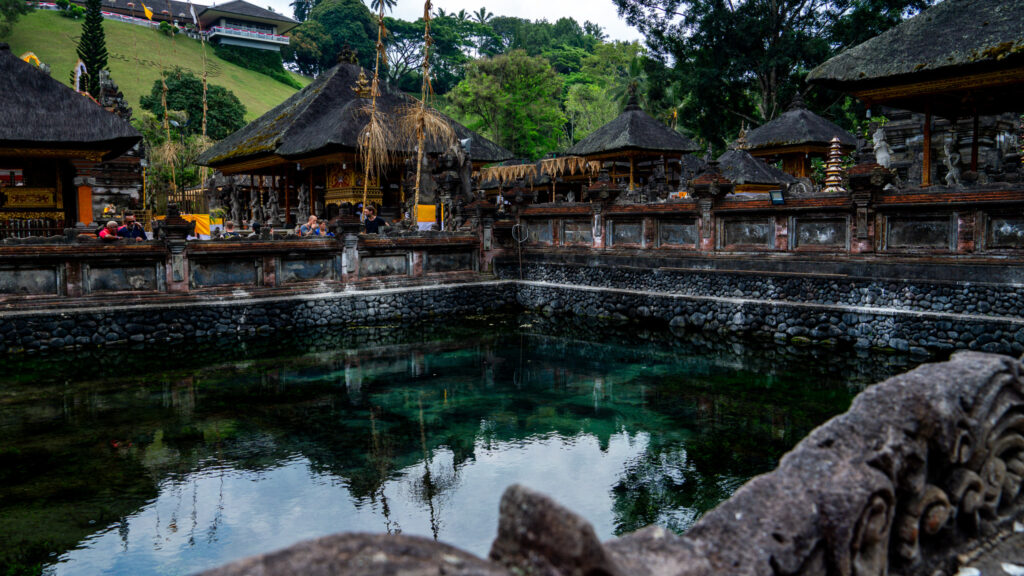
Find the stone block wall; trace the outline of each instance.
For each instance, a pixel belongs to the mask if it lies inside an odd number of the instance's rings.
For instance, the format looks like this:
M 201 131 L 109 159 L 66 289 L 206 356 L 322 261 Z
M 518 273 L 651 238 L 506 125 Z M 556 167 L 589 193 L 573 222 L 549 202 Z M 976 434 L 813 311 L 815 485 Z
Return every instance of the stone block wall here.
M 548 314 L 573 314 L 586 316 L 659 320 L 675 327 L 711 332 L 745 334 L 787 342 L 890 349 L 918 354 L 941 353 L 956 349 L 972 349 L 1020 355 L 1024 350 L 1024 300 L 1020 296 L 1020 286 L 1012 283 L 991 283 L 926 279 L 902 280 L 835 275 L 822 272 L 759 272 L 661 268 L 634 261 L 635 267 L 610 265 L 617 261 L 561 262 L 552 256 L 525 262 L 517 293 L 520 306 Z M 501 278 L 518 278 L 520 269 L 515 261 L 503 261 L 495 269 Z
M 425 286 L 316 294 L 301 294 L 240 300 L 215 300 L 175 303 L 13 311 L 0 311 L 0 354 L 65 349 L 77 347 L 149 344 L 241 335 L 269 334 L 280 331 L 377 324 L 435 317 L 444 322 L 445 318 L 498 312 L 515 306 L 513 284 L 505 282 L 478 282 L 456 285 Z

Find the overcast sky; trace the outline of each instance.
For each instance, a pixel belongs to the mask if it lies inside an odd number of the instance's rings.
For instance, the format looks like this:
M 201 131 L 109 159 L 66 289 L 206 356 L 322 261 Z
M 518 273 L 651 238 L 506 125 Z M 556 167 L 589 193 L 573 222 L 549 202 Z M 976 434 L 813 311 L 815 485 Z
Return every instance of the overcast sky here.
M 614 3 L 610 0 L 434 0 L 433 6 L 449 12 L 457 12 L 461 9 L 473 12 L 484 6 L 491 12 L 498 16 L 514 16 L 532 20 L 545 19 L 553 22 L 561 17 L 574 17 L 581 25 L 586 19 L 599 24 L 612 40 L 639 40 L 641 36 L 638 31 L 619 18 Z M 423 15 L 423 2 L 418 0 L 398 0 L 398 4 L 391 15 L 404 20 L 416 20 Z M 292 16 L 290 0 L 265 0 L 279 13 Z M 258 0 L 250 0 L 257 4 L 264 5 Z

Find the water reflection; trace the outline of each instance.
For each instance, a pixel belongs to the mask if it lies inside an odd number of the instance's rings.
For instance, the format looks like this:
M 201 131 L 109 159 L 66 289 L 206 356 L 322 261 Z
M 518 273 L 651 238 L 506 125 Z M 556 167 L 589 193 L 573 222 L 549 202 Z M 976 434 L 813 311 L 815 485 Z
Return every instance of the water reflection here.
M 813 427 L 846 408 L 855 391 L 906 367 L 901 359 L 857 357 L 831 351 L 789 350 L 710 341 L 632 326 L 550 323 L 542 318 L 481 319 L 482 325 L 443 330 L 420 326 L 304 338 L 206 344 L 161 354 L 103 353 L 22 361 L 0 379 L 0 531 L 0 563 L 30 573 L 39 562 L 52 574 L 132 573 L 186 573 L 338 531 L 406 533 L 434 537 L 485 556 L 496 529 L 499 497 L 505 487 L 517 481 L 545 492 L 588 518 L 602 539 L 655 522 L 683 530 L 753 475 L 771 469 L 779 457 Z

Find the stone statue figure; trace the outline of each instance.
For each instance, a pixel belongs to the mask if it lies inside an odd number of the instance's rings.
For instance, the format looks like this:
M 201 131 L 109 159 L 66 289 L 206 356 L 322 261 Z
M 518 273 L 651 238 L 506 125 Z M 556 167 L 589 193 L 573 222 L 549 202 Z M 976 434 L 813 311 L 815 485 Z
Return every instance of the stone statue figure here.
M 276 188 L 272 186 L 268 191 L 266 206 L 266 213 L 267 219 L 272 225 L 276 225 L 280 224 L 280 211 L 278 194 Z
M 250 198 L 251 220 L 252 223 L 262 223 L 264 220 L 263 208 L 259 198 L 259 191 L 257 187 L 253 186 L 250 191 Z
M 230 191 L 231 213 L 231 220 L 237 224 L 240 224 L 243 216 L 239 187 L 232 182 Z
M 298 193 L 297 222 L 305 222 L 309 219 L 310 213 L 310 191 L 307 183 L 303 183 L 300 187 Z
M 952 187 L 961 187 L 961 172 L 959 165 L 961 157 L 959 152 L 955 151 L 955 136 L 945 139 L 943 148 L 944 148 L 945 157 L 944 162 L 947 169 L 947 173 L 945 177 L 946 185 Z
M 884 168 L 889 169 L 891 164 L 891 159 L 892 149 L 885 139 L 885 134 L 883 128 L 879 127 L 874 133 L 872 137 L 873 143 L 873 148 L 876 163 L 880 165 Z
M 571 189 L 570 189 L 566 196 L 566 202 L 571 203 L 575 202 L 575 192 Z

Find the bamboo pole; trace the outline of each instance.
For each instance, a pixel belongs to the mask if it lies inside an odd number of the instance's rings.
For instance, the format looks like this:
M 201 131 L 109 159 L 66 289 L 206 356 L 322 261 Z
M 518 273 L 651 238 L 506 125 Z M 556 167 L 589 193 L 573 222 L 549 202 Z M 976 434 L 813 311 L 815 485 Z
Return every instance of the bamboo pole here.
M 379 67 L 382 54 L 384 50 L 383 40 L 385 36 L 386 32 L 384 24 L 384 15 L 385 1 L 379 2 L 378 25 L 378 37 L 376 47 L 376 51 L 374 74 L 371 86 L 371 117 L 370 121 L 372 125 L 378 121 L 376 112 L 379 83 Z M 368 131 L 366 137 L 368 143 L 364 157 L 365 170 L 362 203 L 364 212 L 367 205 L 371 168 L 370 132 Z
M 424 154 L 425 134 L 424 117 L 426 112 L 427 100 L 431 87 L 429 78 L 430 68 L 429 58 L 430 54 L 430 48 L 433 42 L 430 34 L 431 6 L 431 0 L 425 0 L 424 7 L 424 21 L 425 25 L 424 40 L 424 57 L 422 66 L 423 70 L 421 89 L 421 113 L 417 129 L 417 160 L 414 202 L 412 213 L 414 224 L 418 227 L 419 223 L 418 216 L 419 197 L 421 188 L 422 164 Z

